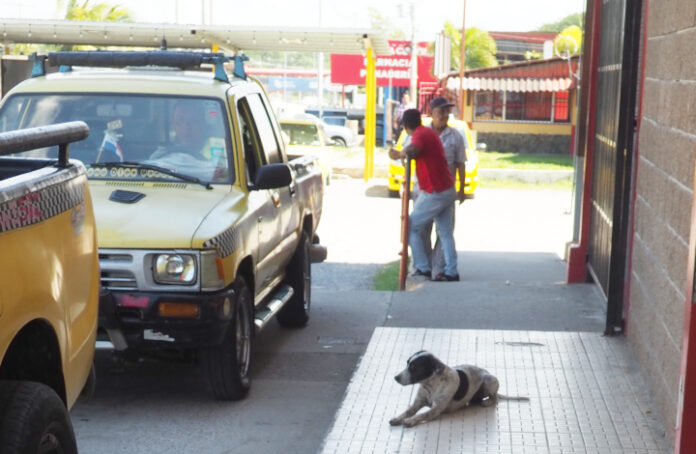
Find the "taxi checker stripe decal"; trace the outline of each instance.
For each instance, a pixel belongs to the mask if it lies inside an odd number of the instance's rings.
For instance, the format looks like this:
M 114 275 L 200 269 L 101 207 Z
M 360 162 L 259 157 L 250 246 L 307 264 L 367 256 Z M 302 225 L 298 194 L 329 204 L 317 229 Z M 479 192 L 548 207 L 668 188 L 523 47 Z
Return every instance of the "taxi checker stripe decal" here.
M 58 215 L 84 203 L 85 191 L 85 183 L 84 178 L 77 178 L 55 183 L 41 188 L 32 192 L 27 190 L 22 194 L 16 194 L 16 197 L 0 204 L 0 232 L 5 232 L 34 224 Z
M 219 252 L 221 257 L 225 257 L 229 255 L 240 246 L 239 232 L 237 227 L 232 227 L 213 238 L 203 243 L 203 246 L 216 248 Z

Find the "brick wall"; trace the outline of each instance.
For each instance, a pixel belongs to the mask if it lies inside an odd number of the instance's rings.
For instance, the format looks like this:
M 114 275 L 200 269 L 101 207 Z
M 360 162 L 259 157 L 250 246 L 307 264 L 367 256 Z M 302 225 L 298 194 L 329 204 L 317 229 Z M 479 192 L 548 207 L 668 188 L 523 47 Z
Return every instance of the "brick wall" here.
M 638 357 L 662 416 L 668 439 L 673 440 L 676 419 L 683 325 L 690 214 L 694 183 L 693 178 L 696 150 L 696 60 L 693 46 L 696 41 L 696 3 L 690 0 L 653 0 L 649 2 L 642 120 L 639 141 L 639 158 L 637 162 L 636 198 L 634 210 L 635 229 L 631 262 L 630 307 L 628 322 L 628 337 Z

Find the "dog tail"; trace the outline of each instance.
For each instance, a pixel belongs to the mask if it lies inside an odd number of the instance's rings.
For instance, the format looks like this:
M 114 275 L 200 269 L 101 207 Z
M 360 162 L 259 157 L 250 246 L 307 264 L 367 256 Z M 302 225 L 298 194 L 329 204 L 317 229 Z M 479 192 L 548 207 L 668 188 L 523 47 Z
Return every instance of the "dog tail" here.
M 498 399 L 504 400 L 523 401 L 529 401 L 530 399 L 529 397 L 519 396 L 509 396 L 498 393 L 497 395 Z

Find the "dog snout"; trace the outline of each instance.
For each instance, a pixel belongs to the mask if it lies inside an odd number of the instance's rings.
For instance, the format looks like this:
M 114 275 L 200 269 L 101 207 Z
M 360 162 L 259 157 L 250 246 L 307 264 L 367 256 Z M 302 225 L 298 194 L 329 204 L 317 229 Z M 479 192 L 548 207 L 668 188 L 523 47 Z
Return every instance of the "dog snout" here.
M 405 385 L 409 384 L 409 381 L 407 376 L 407 372 L 402 371 L 394 377 L 395 381 L 396 381 L 400 384 L 405 386 Z

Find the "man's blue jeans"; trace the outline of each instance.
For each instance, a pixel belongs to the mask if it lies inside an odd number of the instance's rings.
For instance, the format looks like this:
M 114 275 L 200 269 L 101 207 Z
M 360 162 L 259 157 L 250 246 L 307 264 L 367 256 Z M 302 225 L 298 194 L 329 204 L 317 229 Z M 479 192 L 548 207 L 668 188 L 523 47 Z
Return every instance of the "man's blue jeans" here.
M 426 253 L 420 231 L 430 222 L 434 221 L 437 233 L 441 241 L 445 258 L 445 274 L 452 276 L 457 275 L 457 257 L 453 233 L 454 202 L 456 198 L 456 192 L 454 187 L 444 191 L 429 193 L 422 190 L 419 194 L 410 217 L 409 238 L 415 269 L 426 272 L 431 271 L 430 257 Z

